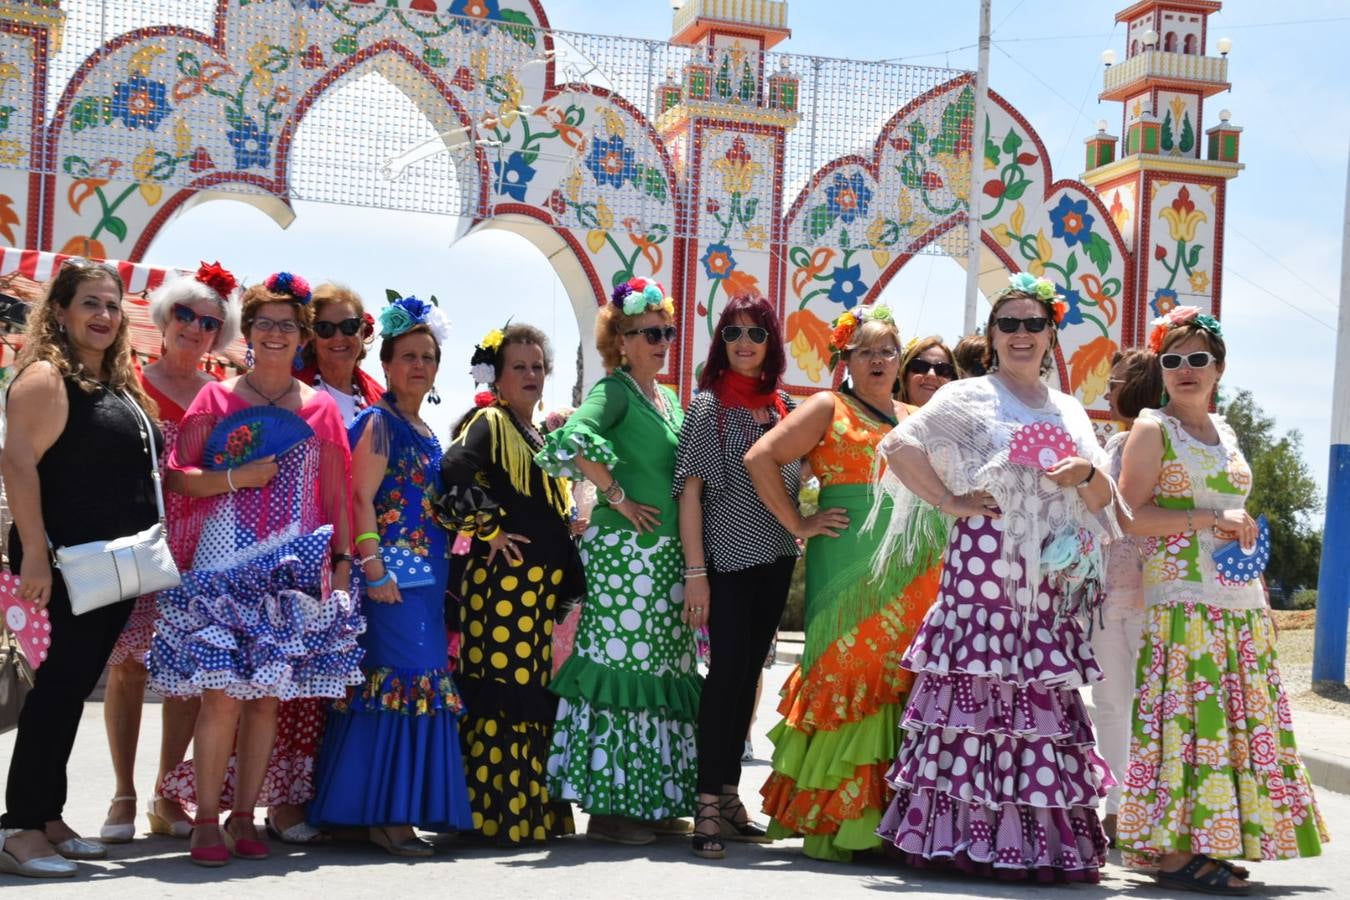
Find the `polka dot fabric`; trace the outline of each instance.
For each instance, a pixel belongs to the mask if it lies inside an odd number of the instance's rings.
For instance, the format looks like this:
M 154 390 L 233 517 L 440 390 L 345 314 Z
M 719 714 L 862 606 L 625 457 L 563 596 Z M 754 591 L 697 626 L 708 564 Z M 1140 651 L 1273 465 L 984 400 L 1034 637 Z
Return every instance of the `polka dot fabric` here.
M 552 675 L 553 615 L 565 577 L 564 570 L 530 563 L 528 555 L 523 563 L 510 564 L 500 556 L 489 567 L 483 559 L 471 560 L 462 588 L 460 668 L 456 678 L 465 696 L 467 710 L 460 726 L 473 828 L 486 837 L 505 843 L 540 841 L 574 832 L 570 806 L 552 800 L 544 774 L 557 700 L 546 691 Z
M 572 656 L 562 668 L 554 688 L 561 696 L 548 766 L 550 791 L 560 798 L 575 801 L 592 814 L 617 815 L 646 820 L 693 815 L 696 763 L 695 727 L 698 689 L 693 631 L 679 619 L 683 604 L 682 555 L 677 539 L 592 526 L 583 537 L 582 558 L 589 586 Z
M 904 739 L 887 779 L 897 792 L 877 831 L 915 865 L 949 864 L 1003 878 L 1095 881 L 1107 849 L 1094 807 L 1113 781 L 1095 747 L 1091 723 L 1075 688 L 1102 678 L 1076 619 L 1055 620 L 1056 601 L 1044 580 L 1037 588 L 1032 619 L 1024 624 L 1017 600 L 1004 595 L 1004 564 L 999 558 L 1001 521 L 975 517 L 956 523 L 946 557 L 939 595 L 904 658 L 904 666 L 917 674 L 902 723 Z M 1012 572 L 1020 591 L 1031 590 L 1021 572 Z

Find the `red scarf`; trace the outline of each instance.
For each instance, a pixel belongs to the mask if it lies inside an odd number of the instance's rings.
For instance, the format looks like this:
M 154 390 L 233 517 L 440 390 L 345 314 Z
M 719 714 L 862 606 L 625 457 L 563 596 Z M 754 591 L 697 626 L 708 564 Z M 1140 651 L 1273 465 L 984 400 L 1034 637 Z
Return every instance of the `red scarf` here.
M 777 411 L 780 420 L 787 415 L 786 405 L 777 390 L 765 387 L 760 379 L 743 375 L 729 369 L 722 373 L 712 388 L 723 408 L 740 408 L 753 409 L 771 407 Z

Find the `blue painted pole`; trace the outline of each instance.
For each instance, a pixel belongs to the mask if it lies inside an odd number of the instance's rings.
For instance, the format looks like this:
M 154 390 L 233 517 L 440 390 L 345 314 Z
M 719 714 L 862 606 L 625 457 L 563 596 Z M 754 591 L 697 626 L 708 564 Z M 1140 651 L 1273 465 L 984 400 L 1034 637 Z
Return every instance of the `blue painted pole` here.
M 1331 442 L 1327 500 L 1319 581 L 1312 677 L 1313 682 L 1326 681 L 1344 683 L 1346 670 L 1347 628 L 1350 623 L 1350 545 L 1350 177 L 1348 173 L 1347 178 L 1336 361 L 1334 371 Z

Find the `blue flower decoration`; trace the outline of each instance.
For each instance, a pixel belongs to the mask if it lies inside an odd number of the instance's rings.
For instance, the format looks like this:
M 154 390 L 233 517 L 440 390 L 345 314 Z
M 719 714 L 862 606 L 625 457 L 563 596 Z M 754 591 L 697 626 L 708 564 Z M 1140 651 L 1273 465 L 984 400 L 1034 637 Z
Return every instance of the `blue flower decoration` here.
M 240 127 L 227 132 L 226 139 L 234 149 L 236 170 L 242 170 L 252 167 L 267 168 L 270 164 L 270 143 L 273 136 L 262 131 L 254 119 L 245 117 Z
M 307 9 L 311 11 L 317 11 L 323 9 L 326 5 L 326 0 L 290 0 L 292 7 L 297 10 Z
M 868 289 L 869 285 L 861 279 L 861 264 L 847 267 L 837 267 L 832 271 L 833 284 L 828 293 L 829 300 L 843 305 L 845 309 L 851 309 L 856 306 Z
M 1150 300 L 1149 305 L 1155 316 L 1164 316 L 1178 305 L 1178 293 L 1174 290 L 1162 288 L 1156 291 L 1152 300 Z
M 736 263 L 731 249 L 728 245 L 721 243 L 709 244 L 701 261 L 704 266 L 706 275 L 710 280 L 719 281 L 725 279 L 736 269 Z
M 135 129 L 144 128 L 154 131 L 171 110 L 167 100 L 167 89 L 164 83 L 151 80 L 142 76 L 131 76 L 127 82 L 116 84 L 113 90 L 112 111 L 127 128 Z
M 1057 327 L 1062 330 L 1071 325 L 1083 324 L 1084 320 L 1081 308 L 1081 297 L 1079 292 L 1072 289 L 1062 288 L 1059 292 L 1065 307 L 1065 312 Z
M 463 16 L 472 21 L 464 23 L 464 27 L 474 29 L 483 33 L 487 32 L 489 22 L 502 20 L 499 5 L 499 0 L 455 0 L 450 4 L 449 13 L 456 16 Z
M 522 152 L 514 151 L 505 162 L 498 161 L 493 163 L 496 192 L 520 202 L 525 202 L 528 185 L 536 175 L 536 169 L 526 161 Z
M 855 171 L 849 176 L 839 173 L 835 173 L 833 182 L 826 190 L 826 203 L 832 217 L 837 217 L 847 224 L 867 215 L 868 208 L 874 192 L 869 188 L 863 174 Z
M 592 142 L 591 151 L 587 164 L 598 184 L 622 188 L 625 182 L 636 179 L 638 171 L 634 151 L 626 147 L 622 137 L 616 135 L 606 139 L 597 139 Z
M 1060 196 L 1058 205 L 1049 212 L 1052 223 L 1052 233 L 1054 237 L 1063 239 L 1066 246 L 1072 247 L 1078 244 L 1086 244 L 1092 234 L 1091 230 L 1095 220 L 1087 211 L 1088 202 L 1085 198 L 1074 202 L 1067 194 Z

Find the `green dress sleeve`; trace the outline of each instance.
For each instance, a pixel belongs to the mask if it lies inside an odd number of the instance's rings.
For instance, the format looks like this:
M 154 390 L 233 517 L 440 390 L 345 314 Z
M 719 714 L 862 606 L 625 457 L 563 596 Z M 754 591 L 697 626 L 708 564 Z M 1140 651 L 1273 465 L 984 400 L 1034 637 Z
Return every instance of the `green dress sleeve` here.
M 535 461 L 545 472 L 555 477 L 583 478 L 583 474 L 574 462 L 578 455 L 592 462 L 612 467 L 620 460 L 611 441 L 605 435 L 627 414 L 630 392 L 617 380 L 607 376 L 594 385 L 581 405 L 570 416 L 564 426 L 546 436 L 544 447 L 536 454 Z

